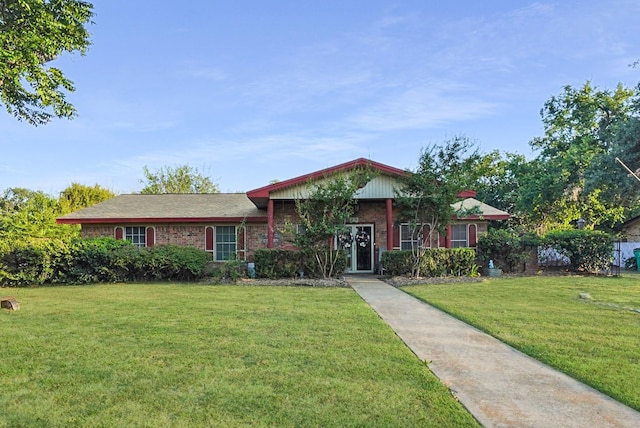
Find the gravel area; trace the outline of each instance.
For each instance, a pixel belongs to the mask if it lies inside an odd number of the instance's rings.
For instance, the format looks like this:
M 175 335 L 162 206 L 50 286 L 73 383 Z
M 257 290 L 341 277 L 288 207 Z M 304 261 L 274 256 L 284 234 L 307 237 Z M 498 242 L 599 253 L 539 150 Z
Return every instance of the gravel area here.
M 248 278 L 243 278 L 233 282 L 229 281 L 211 280 L 204 281 L 204 283 L 218 285 L 224 284 L 229 285 L 262 286 L 289 286 L 312 287 L 350 287 L 346 280 L 333 278 L 327 279 L 296 278 L 286 279 L 288 278 L 278 279 L 266 279 L 258 278 L 254 279 Z
M 235 282 L 216 280 L 205 280 L 204 283 L 216 285 L 220 284 L 235 285 L 258 286 L 292 286 L 315 287 L 350 287 L 347 281 L 348 277 L 341 278 L 332 278 L 324 279 L 318 278 L 264 279 L 258 278 L 254 279 L 246 278 L 240 279 Z M 484 279 L 481 277 L 439 277 L 429 278 L 427 277 L 415 279 L 403 276 L 389 277 L 375 276 L 379 279 L 395 287 L 400 287 L 409 285 L 451 283 L 464 283 L 479 282 Z

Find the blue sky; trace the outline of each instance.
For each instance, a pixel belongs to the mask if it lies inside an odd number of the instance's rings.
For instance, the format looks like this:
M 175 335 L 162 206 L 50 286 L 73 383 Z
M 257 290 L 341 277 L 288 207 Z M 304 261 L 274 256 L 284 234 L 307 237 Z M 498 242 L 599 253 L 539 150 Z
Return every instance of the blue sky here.
M 589 80 L 599 88 L 614 89 L 618 82 L 634 87 L 640 80 L 640 69 L 628 66 L 640 57 L 639 0 L 458 1 L 408 0 L 397 1 L 357 0 L 192 1 L 180 3 L 166 1 L 94 0 L 95 24 L 90 27 L 93 44 L 86 56 L 66 55 L 53 62 L 74 82 L 77 90 L 68 96 L 80 115 L 72 121 L 59 119 L 37 129 L 0 111 L 0 189 L 23 187 L 55 194 L 74 182 L 88 185 L 99 184 L 121 194 L 140 191 L 144 165 L 151 169 L 188 164 L 201 170 L 226 192 L 245 191 L 361 157 L 403 168 L 414 168 L 422 148 L 460 134 L 476 141 L 481 151 L 508 151 L 532 156 L 528 142 L 543 134 L 539 110 L 552 95 L 559 95 L 565 85 L 580 86 Z

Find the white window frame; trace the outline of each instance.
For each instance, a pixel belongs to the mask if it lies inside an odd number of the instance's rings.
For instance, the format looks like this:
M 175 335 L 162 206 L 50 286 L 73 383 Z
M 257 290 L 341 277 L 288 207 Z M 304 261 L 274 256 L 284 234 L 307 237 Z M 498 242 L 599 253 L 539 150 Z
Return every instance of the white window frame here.
M 451 235 L 450 248 L 469 248 L 469 224 L 451 224 Z M 464 240 L 459 233 L 464 230 Z M 456 234 L 456 228 L 459 229 Z
M 428 235 L 426 238 L 427 245 L 425 245 L 425 237 L 420 238 L 419 236 L 409 236 L 411 234 L 410 225 L 409 223 L 400 223 L 400 250 L 409 250 L 423 248 L 430 248 L 430 244 Z M 425 225 L 421 225 L 421 228 L 423 231 L 425 226 L 428 227 L 426 223 Z M 403 239 L 404 236 L 408 236 L 409 239 Z M 403 234 L 403 230 L 407 232 Z
M 137 247 L 142 248 L 146 247 L 146 226 L 124 226 L 123 237 L 126 241 L 127 240 Z
M 231 226 L 215 226 L 214 231 L 214 256 L 216 261 L 223 261 L 234 260 L 237 254 L 237 229 L 235 225 Z M 232 234 L 222 233 L 232 227 Z M 224 238 L 229 238 L 230 235 L 233 240 L 224 240 Z M 229 257 L 233 254 L 233 258 Z

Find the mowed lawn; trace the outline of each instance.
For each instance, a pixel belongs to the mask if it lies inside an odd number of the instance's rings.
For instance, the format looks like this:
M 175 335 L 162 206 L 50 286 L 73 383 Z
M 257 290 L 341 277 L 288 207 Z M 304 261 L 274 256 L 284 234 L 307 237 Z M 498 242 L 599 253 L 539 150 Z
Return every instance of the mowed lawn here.
M 0 311 L 2 343 L 0 347 L 0 426 L 58 427 L 89 426 L 189 427 L 200 426 L 348 427 L 353 426 L 425 427 L 474 426 L 478 425 L 427 368 L 351 289 L 282 287 L 210 286 L 190 284 L 116 284 L 79 287 L 0 289 L 1 296 L 14 295 L 22 306 L 20 312 Z
M 424 285 L 404 287 L 405 291 L 500 339 L 527 354 L 552 366 L 640 411 L 640 312 L 640 279 L 639 275 L 627 275 L 620 278 L 567 276 L 511 278 L 488 280 L 479 283 Z M 580 299 L 580 293 L 589 293 L 591 300 Z

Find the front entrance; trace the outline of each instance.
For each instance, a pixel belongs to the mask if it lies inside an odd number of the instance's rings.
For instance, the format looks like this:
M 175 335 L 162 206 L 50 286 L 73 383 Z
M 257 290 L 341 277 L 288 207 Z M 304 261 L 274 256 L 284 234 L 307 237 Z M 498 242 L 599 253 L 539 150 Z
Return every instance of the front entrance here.
M 347 273 L 374 273 L 374 259 L 373 224 L 367 224 L 365 225 L 347 225 L 347 230 L 338 239 L 337 244 L 347 252 Z

